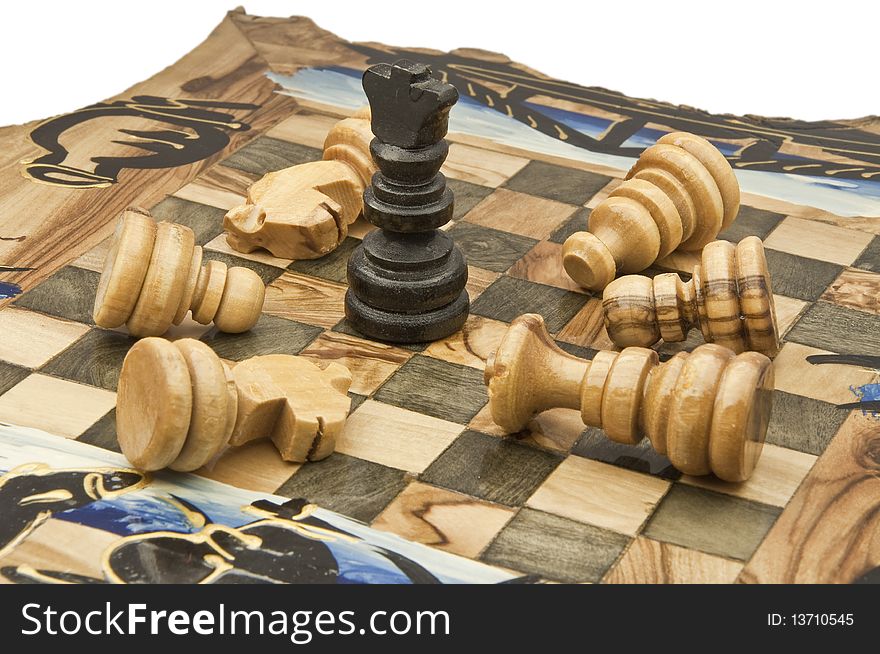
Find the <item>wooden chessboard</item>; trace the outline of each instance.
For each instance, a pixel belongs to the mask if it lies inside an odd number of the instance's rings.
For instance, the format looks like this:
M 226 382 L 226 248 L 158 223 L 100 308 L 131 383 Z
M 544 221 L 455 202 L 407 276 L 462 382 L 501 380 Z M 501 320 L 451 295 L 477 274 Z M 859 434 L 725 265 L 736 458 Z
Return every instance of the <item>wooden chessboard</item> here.
M 95 328 L 91 313 L 99 272 L 116 216 L 130 203 L 150 208 L 155 217 L 189 225 L 208 257 L 252 268 L 268 283 L 264 314 L 252 332 L 233 336 L 187 321 L 168 336 L 200 338 L 228 361 L 277 352 L 338 361 L 351 368 L 353 409 L 336 453 L 326 460 L 301 466 L 283 462 L 271 444 L 261 441 L 230 451 L 202 475 L 247 489 L 298 497 L 416 541 L 522 573 L 569 582 L 851 582 L 880 565 L 880 406 L 880 120 L 809 123 L 790 120 L 721 116 L 556 81 L 495 54 L 476 51 L 436 52 L 347 43 L 302 18 L 272 19 L 249 16 L 238 9 L 182 61 L 100 105 L 62 117 L 0 130 L 0 289 L 8 298 L 0 314 L 0 421 L 43 429 L 62 436 L 118 451 L 114 427 L 115 390 L 122 361 L 133 341 L 124 331 Z M 582 424 L 576 411 L 554 410 L 541 415 L 524 434 L 504 438 L 489 417 L 481 369 L 511 320 L 523 312 L 540 312 L 561 348 L 585 357 L 611 345 L 603 328 L 600 298 L 584 293 L 567 278 L 560 265 L 561 244 L 620 180 L 638 152 L 665 132 L 684 128 L 711 139 L 731 159 L 744 191 L 740 217 L 721 237 L 735 242 L 749 234 L 764 238 L 784 345 L 776 360 L 774 407 L 763 456 L 751 481 L 739 485 L 681 475 L 649 448 L 618 445 Z M 230 250 L 222 234 L 222 217 L 265 172 L 317 159 L 327 129 L 362 104 L 358 75 L 368 64 L 402 57 L 424 61 L 462 92 L 450 126 L 450 152 L 444 171 L 455 194 L 455 218 L 446 228 L 468 257 L 472 310 L 463 332 L 438 342 L 403 348 L 366 340 L 347 326 L 343 314 L 346 259 L 370 227 L 359 220 L 338 250 L 318 260 L 297 262 Z M 684 343 L 659 346 L 661 359 L 702 342 L 697 332 Z M 673 254 L 658 267 L 687 272 L 694 259 Z

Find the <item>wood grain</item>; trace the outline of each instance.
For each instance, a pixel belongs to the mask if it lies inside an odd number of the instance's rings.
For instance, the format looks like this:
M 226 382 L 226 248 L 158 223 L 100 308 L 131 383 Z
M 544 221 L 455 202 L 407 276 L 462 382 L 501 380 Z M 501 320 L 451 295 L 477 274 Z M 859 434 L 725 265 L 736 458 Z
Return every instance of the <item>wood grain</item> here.
M 267 287 L 264 308 L 265 313 L 313 325 L 330 328 L 344 318 L 343 301 L 347 286 L 318 278 L 289 272 L 285 272 Z
M 548 285 L 579 293 L 587 292 L 569 277 L 564 271 L 562 264 L 562 255 L 563 249 L 561 245 L 548 241 L 542 241 L 537 244 L 508 270 L 510 276 Z
M 471 315 L 467 320 L 461 330 L 448 337 L 430 344 L 425 350 L 425 354 L 452 363 L 473 367 L 482 370 L 489 355 L 494 351 L 507 329 L 507 324 L 499 321 L 493 320 L 476 315 Z
M 374 528 L 395 533 L 411 540 L 467 557 L 476 558 L 513 516 L 514 510 L 457 493 L 418 482 L 413 482 L 391 502 L 372 524 Z
M 621 558 L 603 579 L 603 583 L 654 584 L 711 584 L 732 583 L 743 567 L 742 563 L 671 544 L 657 541 L 643 537 L 636 538 Z
M 334 361 L 343 365 L 351 371 L 353 379 L 350 391 L 362 395 L 370 395 L 412 356 L 411 352 L 386 344 L 372 341 L 338 332 L 326 331 L 301 352 L 302 356 L 318 360 Z
M 747 583 L 846 583 L 880 564 L 880 438 L 877 418 L 854 411 L 849 416 L 834 439 L 820 458 L 738 579 Z
M 880 315 L 880 274 L 872 272 L 850 268 L 843 271 L 822 296 L 822 299 L 843 306 Z

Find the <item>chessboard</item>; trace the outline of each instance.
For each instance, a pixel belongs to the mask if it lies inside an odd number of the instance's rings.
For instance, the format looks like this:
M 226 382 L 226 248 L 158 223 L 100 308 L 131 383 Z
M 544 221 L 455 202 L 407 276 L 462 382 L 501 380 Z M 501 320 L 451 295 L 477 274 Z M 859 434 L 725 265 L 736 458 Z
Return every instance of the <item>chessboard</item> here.
M 307 500 L 383 531 L 507 570 L 557 582 L 845 583 L 876 578 L 880 550 L 880 119 L 809 123 L 788 119 L 723 116 L 555 80 L 496 54 L 475 50 L 445 52 L 343 41 L 304 18 L 259 18 L 237 9 L 181 61 L 114 98 L 66 115 L 0 130 L 0 291 L 5 299 L 0 315 L 0 422 L 30 427 L 119 452 L 115 431 L 115 392 L 123 358 L 135 341 L 123 330 L 101 330 L 91 320 L 98 278 L 117 216 L 129 204 L 149 208 L 155 218 L 188 225 L 208 258 L 252 269 L 268 284 L 264 313 L 249 333 L 228 335 L 188 320 L 167 336 L 199 338 L 229 362 L 277 352 L 343 363 L 352 371 L 352 411 L 334 454 L 319 463 L 287 464 L 267 440 L 232 449 L 196 474 L 243 489 Z M 613 347 L 603 327 L 601 297 L 578 288 L 561 269 L 562 242 L 586 226 L 591 209 L 619 184 L 638 153 L 665 133 L 683 129 L 707 137 L 729 158 L 743 189 L 739 218 L 719 237 L 735 242 L 751 234 L 764 240 L 783 345 L 775 361 L 776 389 L 764 453 L 750 481 L 734 484 L 681 474 L 648 446 L 616 445 L 565 408 L 545 412 L 522 433 L 505 437 L 489 416 L 482 368 L 511 321 L 522 313 L 540 313 L 560 348 L 586 358 Z M 365 104 L 359 77 L 368 65 L 402 58 L 423 62 L 459 90 L 461 101 L 452 112 L 445 174 L 455 195 L 455 217 L 445 228 L 468 258 L 471 313 L 462 331 L 437 342 L 399 347 L 362 338 L 343 318 L 347 258 L 371 226 L 359 219 L 338 249 L 318 260 L 294 261 L 233 251 L 223 238 L 223 216 L 264 173 L 320 158 L 323 139 L 333 124 Z M 693 256 L 673 253 L 650 270 L 692 271 Z M 697 330 L 683 343 L 658 345 L 661 360 L 703 342 Z

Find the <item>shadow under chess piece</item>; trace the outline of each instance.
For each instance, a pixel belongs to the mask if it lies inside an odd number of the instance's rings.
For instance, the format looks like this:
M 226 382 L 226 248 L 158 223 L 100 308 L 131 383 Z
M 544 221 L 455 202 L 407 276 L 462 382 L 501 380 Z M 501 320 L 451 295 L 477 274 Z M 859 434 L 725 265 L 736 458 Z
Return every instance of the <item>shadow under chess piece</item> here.
M 404 343 L 432 341 L 448 336 L 461 328 L 468 314 L 469 300 L 466 290 L 467 268 L 463 254 L 446 233 L 438 229 L 453 217 L 453 195 L 439 170 L 449 152 L 445 139 L 449 111 L 458 99 L 456 88 L 432 78 L 426 66 L 402 60 L 392 64 L 374 65 L 363 74 L 363 86 L 371 105 L 373 139 L 369 148 L 379 169 L 364 194 L 364 217 L 380 229 L 369 233 L 350 257 L 347 273 L 350 288 L 345 297 L 346 318 L 357 331 L 379 340 Z
M 692 328 L 698 327 L 707 342 L 722 345 L 737 353 L 752 350 L 773 358 L 779 350 L 779 340 L 770 277 L 761 240 L 753 235 L 734 245 L 726 241 L 714 241 L 705 246 L 701 255 L 701 263 L 694 268 L 692 279 L 684 283 L 676 273 L 664 273 L 651 278 L 635 275 L 618 278 L 606 287 L 603 294 L 603 307 L 608 335 L 617 346 L 650 346 L 661 338 L 667 342 L 683 341 Z
M 347 394 L 352 378 L 348 369 L 335 362 L 322 367 L 307 358 L 289 355 L 270 355 L 254 357 L 229 367 L 205 344 L 192 338 L 172 341 L 154 337 L 138 341 L 129 351 L 124 360 L 117 390 L 116 430 L 122 452 L 136 468 L 149 471 L 168 467 L 180 471 L 192 471 L 211 461 L 227 444 L 239 445 L 258 438 L 269 437 L 286 461 L 304 462 L 323 459 L 332 453 L 349 411 L 351 401 Z
M 689 251 L 699 250 L 733 222 L 737 216 L 740 200 L 739 184 L 727 160 L 709 141 L 690 133 L 676 132 L 664 136 L 642 153 L 621 184 L 589 214 L 589 231 L 574 233 L 563 245 L 563 266 L 570 277 L 582 287 L 600 291 L 620 273 L 628 274 L 640 272 L 677 249 Z
M 305 163 L 268 173 L 248 188 L 245 204 L 232 208 L 223 219 L 227 242 L 235 250 L 246 253 L 262 248 L 277 257 L 297 260 L 318 258 L 332 251 L 347 237 L 349 227 L 363 212 L 363 193 L 376 169 L 368 147 L 373 136 L 370 130 L 370 111 L 364 108 L 351 117 L 337 122 L 328 134 L 323 145 L 323 160 Z
M 190 310 L 194 320 L 202 324 L 214 323 L 219 330 L 231 333 L 245 332 L 255 325 L 261 314 L 265 293 L 265 285 L 256 273 L 245 267 L 228 267 L 220 261 L 208 261 L 202 266 L 202 248 L 195 245 L 194 233 L 189 227 L 169 222 L 156 223 L 147 210 L 129 206 L 120 218 L 107 255 L 97 288 L 93 315 L 96 325 L 107 328 L 116 328 L 125 324 L 132 335 L 138 337 L 162 335 L 174 324 L 180 324 Z
M 657 453 L 665 454 L 675 468 L 688 475 L 714 474 L 725 481 L 737 482 L 749 479 L 760 456 L 770 416 L 774 376 L 771 360 L 755 351 L 738 354 L 715 344 L 701 345 L 690 354 L 682 352 L 661 364 L 655 351 L 634 346 L 619 352 L 601 351 L 590 361 L 563 352 L 547 333 L 540 315 L 526 314 L 514 320 L 495 353 L 487 361 L 485 376 L 493 420 L 510 434 L 523 430 L 535 415 L 547 409 L 562 407 L 580 410 L 584 424 L 603 428 L 608 438 L 623 444 L 637 444 L 646 436 Z

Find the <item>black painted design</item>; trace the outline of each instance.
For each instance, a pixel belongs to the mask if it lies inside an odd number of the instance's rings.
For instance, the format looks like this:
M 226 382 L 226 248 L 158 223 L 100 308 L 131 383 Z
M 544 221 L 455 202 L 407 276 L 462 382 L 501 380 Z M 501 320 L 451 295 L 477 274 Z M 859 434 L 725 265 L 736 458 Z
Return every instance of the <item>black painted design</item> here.
M 70 188 L 100 188 L 116 183 L 122 169 L 157 169 L 177 167 L 201 161 L 223 149 L 229 142 L 229 132 L 243 132 L 251 127 L 237 118 L 230 111 L 255 111 L 260 105 L 206 100 L 173 99 L 143 95 L 131 99 L 91 105 L 77 111 L 50 119 L 37 126 L 29 135 L 33 143 L 48 152 L 34 159 L 22 161 L 23 173 L 35 181 Z M 111 140 L 111 144 L 137 147 L 146 154 L 135 156 L 102 156 L 100 152 L 88 153 L 94 165 L 92 169 L 79 168 L 64 164 L 70 153 L 62 142 L 66 132 L 86 122 L 106 118 L 117 121 L 120 116 L 151 120 L 156 129 L 119 129 L 112 132 L 120 140 Z
M 34 529 L 57 513 L 85 506 L 101 499 L 137 489 L 146 483 L 144 475 L 134 470 L 111 469 L 77 470 L 57 470 L 43 464 L 26 464 L 13 469 L 0 476 L 0 504 L 3 508 L 3 518 L 0 522 L 0 556 L 11 550 Z

